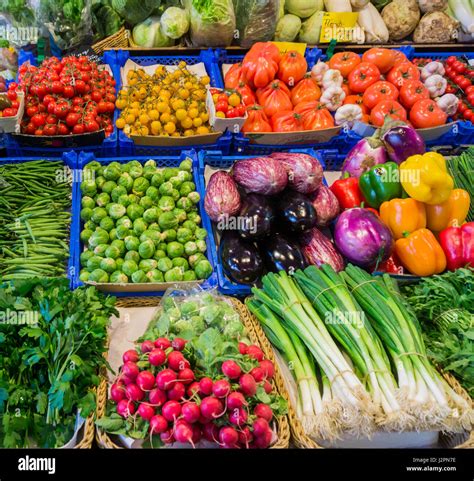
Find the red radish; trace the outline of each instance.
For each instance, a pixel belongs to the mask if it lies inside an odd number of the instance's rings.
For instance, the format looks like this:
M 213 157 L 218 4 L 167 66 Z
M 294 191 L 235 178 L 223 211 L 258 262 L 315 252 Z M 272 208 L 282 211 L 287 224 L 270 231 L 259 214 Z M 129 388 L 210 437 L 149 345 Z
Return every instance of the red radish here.
M 145 398 L 145 393 L 135 384 L 129 384 L 126 388 L 126 397 L 132 401 L 141 401 Z
M 206 396 L 212 394 L 213 390 L 213 381 L 208 377 L 203 377 L 199 382 L 199 388 L 201 393 Z
M 267 395 L 271 393 L 273 389 L 271 384 L 267 379 L 264 384 L 264 389 Z
M 166 420 L 171 421 L 175 421 L 181 414 L 181 405 L 177 401 L 171 400 L 165 403 L 162 408 L 162 414 Z
M 219 417 L 223 412 L 223 405 L 221 401 L 215 397 L 209 396 L 210 397 L 205 397 L 202 401 L 200 406 L 201 414 L 205 417 L 209 419 L 213 419 Z
M 272 439 L 272 432 L 269 428 L 263 435 L 256 437 L 255 441 L 255 445 L 257 448 L 264 449 L 269 447 Z
M 182 405 L 182 413 L 183 417 L 188 423 L 192 424 L 198 421 L 200 417 L 201 414 L 199 406 L 194 402 L 187 402 Z
M 273 417 L 273 412 L 271 408 L 267 405 L 268 404 L 258 403 L 254 410 L 254 414 L 258 417 L 265 419 L 269 423 Z
M 155 366 L 159 366 L 163 365 L 166 361 L 166 355 L 165 351 L 159 348 L 154 348 L 150 353 L 148 359 L 151 365 Z
M 186 391 L 187 396 L 190 398 L 194 397 L 194 396 L 200 392 L 200 384 L 197 382 L 192 382 L 188 387 Z
M 141 403 L 138 408 L 138 414 L 144 419 L 148 421 L 155 415 L 155 411 L 153 407 L 149 404 L 145 403 Z
M 253 441 L 253 436 L 251 432 L 249 427 L 245 427 L 238 433 L 239 437 L 239 443 L 248 448 L 250 443 Z
M 172 388 L 174 384 L 174 381 L 176 381 L 177 377 L 176 373 L 170 369 L 163 369 L 165 370 L 159 372 L 156 377 L 156 383 L 158 388 L 163 390 L 167 390 Z
M 230 379 L 238 379 L 241 374 L 241 369 L 239 365 L 235 362 L 231 360 L 228 360 L 222 363 L 221 369 L 224 375 L 228 377 Z
M 217 425 L 213 423 L 209 423 L 204 425 L 202 429 L 203 435 L 203 436 L 207 441 L 214 442 L 218 442 L 219 430 L 219 429 Z
M 246 423 L 248 418 L 247 413 L 243 408 L 235 408 L 237 409 L 233 409 L 229 415 L 229 421 L 233 424 L 238 426 L 242 426 Z
M 155 385 L 155 376 L 149 371 L 143 371 L 138 374 L 138 375 L 136 379 L 136 384 L 144 391 L 150 391 Z
M 153 434 L 157 434 L 164 433 L 168 428 L 168 423 L 166 419 L 161 415 L 154 415 L 150 420 L 150 430 Z
M 192 440 L 194 444 L 198 443 L 201 440 L 202 436 L 202 431 L 201 427 L 197 424 L 196 424 L 192 426 L 193 432 Z
M 241 390 L 245 396 L 254 396 L 256 393 L 257 389 L 257 385 L 254 378 L 249 374 L 243 374 L 239 379 L 239 383 Z
M 135 351 L 137 350 L 128 350 L 123 354 L 122 359 L 124 363 L 131 362 L 135 363 L 138 362 L 139 358 L 139 354 Z
M 234 428 L 227 426 L 220 428 L 219 435 L 219 439 L 221 443 L 228 447 L 232 447 L 235 446 L 238 441 L 238 434 L 237 432 Z
M 259 417 L 253 422 L 252 428 L 253 426 L 253 434 L 257 437 L 265 435 L 265 434 L 270 428 L 268 423 L 266 419 Z
M 227 399 L 227 405 L 229 409 L 235 409 L 242 408 L 246 403 L 245 399 L 242 393 L 238 392 L 233 392 L 231 393 L 230 393 Z
M 194 381 L 195 378 L 194 373 L 191 369 L 187 368 L 182 370 L 178 372 L 178 378 L 183 384 L 187 385 Z
M 167 401 L 167 397 L 165 392 L 159 389 L 154 389 L 149 392 L 149 403 L 154 406 L 160 407 L 161 406 Z
M 128 378 L 134 380 L 138 375 L 140 371 L 138 366 L 135 363 L 128 361 L 122 366 L 122 374 Z
M 120 401 L 119 402 L 116 409 L 118 414 L 123 417 L 126 418 L 129 416 L 133 415 L 135 412 L 135 407 L 134 403 L 128 400 L 124 399 Z
M 152 351 L 154 348 L 154 344 L 152 341 L 146 340 L 148 341 L 145 341 L 141 344 L 140 349 L 142 353 L 146 353 Z
M 193 432 L 192 427 L 182 422 L 178 424 L 177 424 L 174 430 L 174 436 L 176 440 L 177 441 L 181 443 L 186 443 L 187 442 L 192 444 L 192 440 Z
M 159 338 L 154 341 L 154 343 L 155 347 L 160 348 L 164 350 L 169 349 L 167 348 L 171 347 L 171 343 L 168 339 L 164 338 Z
M 175 371 L 179 371 L 189 367 L 189 363 L 184 357 L 182 353 L 178 351 L 174 351 L 168 354 L 168 367 L 174 370 Z
M 183 350 L 187 342 L 187 341 L 181 338 L 176 338 L 171 342 L 171 346 L 172 346 L 174 350 L 181 351 Z
M 111 386 L 110 396 L 113 401 L 117 403 L 123 399 L 125 399 L 125 388 L 123 384 L 124 383 L 116 383 Z
M 263 370 L 259 367 L 254 367 L 250 372 L 250 374 L 254 379 L 257 383 L 263 382 L 265 378 L 265 374 Z
M 262 361 L 264 357 L 264 355 L 262 351 L 258 346 L 254 345 L 250 345 L 248 348 L 248 353 L 247 351 L 248 356 L 255 359 L 259 361 Z
M 201 414 L 199 419 L 198 422 L 200 425 L 204 425 L 209 423 L 213 420 L 206 418 Z
M 129 377 L 120 375 L 120 382 L 123 382 L 125 386 L 126 385 L 133 384 L 135 380 L 130 378 Z
M 168 399 L 178 401 L 182 399 L 185 395 L 186 390 L 184 384 L 180 383 L 181 382 L 176 382 L 167 392 Z
M 175 442 L 175 440 L 173 434 L 173 430 L 170 429 L 161 433 L 160 434 L 160 439 L 166 444 L 171 444 Z
M 264 372 L 267 379 L 272 379 L 274 375 L 274 365 L 271 361 L 267 360 L 264 360 L 260 361 L 259 366 Z
M 238 343 L 238 347 L 240 354 L 244 355 L 248 353 L 248 345 L 246 343 L 240 342 Z
M 223 398 L 225 397 L 230 393 L 231 389 L 230 383 L 226 380 L 222 379 L 223 380 L 219 380 L 214 383 L 212 393 L 218 398 Z

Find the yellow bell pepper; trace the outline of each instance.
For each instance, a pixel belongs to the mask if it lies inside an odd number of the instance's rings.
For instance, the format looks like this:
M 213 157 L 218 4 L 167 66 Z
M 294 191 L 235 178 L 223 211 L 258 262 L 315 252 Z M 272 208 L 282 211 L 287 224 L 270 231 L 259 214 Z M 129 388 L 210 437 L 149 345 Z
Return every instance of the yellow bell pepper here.
M 444 202 L 440 204 L 430 205 L 426 205 L 427 228 L 435 232 L 441 231 L 449 227 L 459 227 L 465 222 L 470 206 L 470 196 L 468 192 L 462 189 L 453 189 L 448 199 Z
M 445 158 L 441 154 L 434 152 L 428 152 L 422 155 L 415 155 L 410 157 L 400 165 L 400 179 L 404 189 L 410 197 L 416 200 L 430 205 L 443 203 L 447 200 L 454 186 L 453 180 L 447 170 Z
M 406 237 L 399 239 L 395 242 L 395 252 L 403 266 L 414 275 L 423 276 L 429 276 L 443 272 L 446 268 L 447 262 L 444 251 L 432 232 L 425 228 L 416 231 Z
M 406 199 L 394 199 L 384 202 L 380 208 L 380 219 L 390 228 L 395 240 L 404 237 L 405 233 L 410 233 L 422 228 L 426 228 L 426 218 L 425 205 L 413 199 L 408 198 Z

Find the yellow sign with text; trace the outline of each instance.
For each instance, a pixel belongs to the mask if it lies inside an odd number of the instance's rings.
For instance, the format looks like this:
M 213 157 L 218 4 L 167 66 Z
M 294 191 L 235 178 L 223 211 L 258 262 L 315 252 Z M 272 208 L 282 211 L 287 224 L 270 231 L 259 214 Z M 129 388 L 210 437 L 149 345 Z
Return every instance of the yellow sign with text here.
M 360 29 L 357 24 L 358 16 L 359 14 L 355 12 L 324 12 L 322 22 L 320 36 L 320 43 L 328 43 L 333 39 L 339 42 L 344 42 L 359 43 L 359 39 L 361 34 Z
M 307 44 L 305 43 L 287 42 L 273 42 L 278 48 L 281 54 L 283 54 L 289 51 L 296 51 L 299 53 L 304 56 L 306 51 Z

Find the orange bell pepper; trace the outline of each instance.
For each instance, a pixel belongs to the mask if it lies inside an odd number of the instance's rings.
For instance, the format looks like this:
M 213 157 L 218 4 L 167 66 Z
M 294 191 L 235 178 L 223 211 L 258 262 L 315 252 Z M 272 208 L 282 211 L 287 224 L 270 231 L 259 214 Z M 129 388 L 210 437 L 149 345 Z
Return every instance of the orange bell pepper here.
M 459 227 L 465 222 L 470 206 L 470 196 L 468 192 L 462 189 L 454 189 L 446 201 L 440 204 L 430 205 L 426 204 L 427 228 L 434 232 L 438 232 L 449 227 Z
M 402 199 L 397 198 L 383 203 L 380 207 L 380 219 L 390 228 L 395 240 L 402 238 L 407 233 L 411 233 L 415 231 L 426 227 L 426 219 L 425 204 L 410 198 Z
M 414 275 L 423 276 L 428 276 L 440 273 L 446 269 L 447 261 L 443 250 L 432 232 L 425 228 L 422 228 L 395 242 L 395 251 L 403 266 Z

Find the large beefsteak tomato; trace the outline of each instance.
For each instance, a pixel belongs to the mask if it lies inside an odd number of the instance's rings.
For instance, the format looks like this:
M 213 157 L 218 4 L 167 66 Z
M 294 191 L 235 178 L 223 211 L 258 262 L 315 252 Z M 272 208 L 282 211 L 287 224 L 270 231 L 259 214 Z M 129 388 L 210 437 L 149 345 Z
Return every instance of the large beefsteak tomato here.
M 363 62 L 367 62 L 376 65 L 381 73 L 384 74 L 393 68 L 395 64 L 396 55 L 394 50 L 385 48 L 380 48 L 376 47 L 368 50 L 363 54 L 362 59 Z
M 389 72 L 387 76 L 387 80 L 392 83 L 399 88 L 403 87 L 404 83 L 411 80 L 420 80 L 420 72 L 416 65 L 408 61 L 394 66 Z
M 251 132 L 256 133 L 271 132 L 272 128 L 268 118 L 264 112 L 262 107 L 256 104 L 255 104 L 248 107 L 247 110 L 248 117 L 245 122 L 241 129 L 243 133 Z
M 319 100 L 321 96 L 321 90 L 316 81 L 312 78 L 310 73 L 307 73 L 298 83 L 291 91 L 291 99 L 294 106 L 302 102 L 309 101 Z
M 256 42 L 247 53 L 244 58 L 244 62 L 247 60 L 252 58 L 255 59 L 262 56 L 266 58 L 271 59 L 278 64 L 280 62 L 281 58 L 280 50 L 278 48 L 274 43 L 270 42 Z
M 438 105 L 436 101 L 429 99 L 425 99 L 421 100 L 418 100 L 413 106 L 410 112 L 410 120 L 415 128 L 427 128 L 439 126 L 445 124 L 447 119 L 447 115 Z
M 301 116 L 301 120 L 304 130 L 319 130 L 334 127 L 334 119 L 328 109 L 318 101 L 311 101 L 307 102 L 302 102 L 295 107 L 294 111 Z
M 272 128 L 274 132 L 290 132 L 299 131 L 303 130 L 303 128 L 300 115 L 292 110 L 286 111 L 281 111 L 272 116 L 271 121 Z
M 290 98 L 290 92 L 287 86 L 281 80 L 274 80 L 268 84 L 265 88 L 258 89 L 256 94 L 257 94 L 258 103 L 263 107 L 265 113 L 268 117 L 272 117 L 277 112 L 292 110 L 294 108 Z
M 361 58 L 357 54 L 353 52 L 348 51 L 346 52 L 340 52 L 333 55 L 329 61 L 328 64 L 330 68 L 340 71 L 344 78 L 348 78 L 349 74 L 361 63 Z
M 282 57 L 279 64 L 278 78 L 287 84 L 288 86 L 293 87 L 305 76 L 308 68 L 307 62 L 303 55 L 296 51 L 287 51 Z
M 381 100 L 372 110 L 370 116 L 370 123 L 377 127 L 381 127 L 384 123 L 387 116 L 395 120 L 406 121 L 407 119 L 407 112 L 401 104 L 394 100 Z
M 242 63 L 234 63 L 229 69 L 225 75 L 224 79 L 225 89 L 235 89 L 239 84 L 239 83 L 243 82 L 242 67 Z
M 378 81 L 366 89 L 363 95 L 363 101 L 365 106 L 369 109 L 374 108 L 380 101 L 385 100 L 397 100 L 399 95 L 399 91 L 392 83 L 384 81 Z
M 349 75 L 349 86 L 352 92 L 357 93 L 363 93 L 371 85 L 380 80 L 380 72 L 378 68 L 374 65 L 370 63 L 366 62 L 361 62 Z
M 251 105 L 255 103 L 256 103 L 256 98 L 254 93 L 252 89 L 247 85 L 243 82 L 240 82 L 238 86 L 234 89 L 240 94 L 242 101 L 242 103 L 247 106 Z
M 276 76 L 278 69 L 278 65 L 273 59 L 268 59 L 263 56 L 256 58 L 252 58 L 243 61 L 242 69 L 243 81 L 256 88 L 262 88 L 268 85 Z

